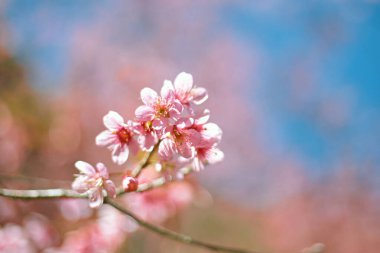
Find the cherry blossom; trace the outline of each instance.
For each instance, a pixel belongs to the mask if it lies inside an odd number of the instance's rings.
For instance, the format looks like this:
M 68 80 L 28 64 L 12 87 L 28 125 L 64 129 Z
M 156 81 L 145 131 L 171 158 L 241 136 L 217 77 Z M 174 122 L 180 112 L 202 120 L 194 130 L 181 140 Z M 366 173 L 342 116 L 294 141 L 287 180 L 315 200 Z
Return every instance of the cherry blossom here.
M 81 161 L 77 161 L 75 164 L 76 168 L 81 172 L 77 176 L 72 185 L 72 188 L 79 193 L 87 193 L 90 201 L 90 207 L 95 208 L 101 206 L 105 195 L 104 189 L 108 196 L 112 197 L 116 197 L 116 191 L 114 183 L 109 179 L 109 175 L 107 169 L 103 163 L 97 163 L 95 168 L 91 165 L 85 162 Z
M 143 88 L 140 95 L 144 105 L 138 107 L 135 112 L 136 117 L 139 122 L 147 122 L 151 121 L 152 127 L 154 129 L 160 134 L 164 132 L 167 126 L 174 124 L 177 119 L 179 119 L 183 110 L 183 106 L 180 101 L 175 98 L 174 90 L 173 86 L 170 81 L 165 81 L 161 90 L 161 97 L 155 91 L 150 88 Z
M 197 105 L 199 105 L 206 101 L 208 97 L 207 90 L 204 88 L 198 87 L 194 87 L 193 84 L 193 78 L 191 74 L 183 72 L 179 73 L 181 74 L 178 74 L 174 81 L 175 95 L 177 99 L 181 101 L 182 104 L 187 105 L 191 102 L 192 102 Z
M 174 80 L 174 85 L 170 80 L 165 80 L 159 94 L 151 88 L 146 87 L 141 90 L 140 95 L 143 104 L 135 110 L 135 119 L 126 121 L 117 112 L 109 111 L 103 118 L 103 123 L 107 129 L 96 136 L 96 145 L 108 147 L 112 152 L 112 160 L 120 166 L 126 162 L 130 154 L 137 155 L 139 150 L 147 152 L 147 160 L 140 163 L 144 165 L 134 178 L 126 169 L 121 185 L 126 192 L 132 192 L 137 190 L 140 181 L 139 174 L 144 172 L 145 167 L 150 166 L 158 173 L 165 178 L 179 180 L 184 179 L 184 174 L 191 170 L 200 171 L 207 165 L 221 161 L 224 157 L 224 153 L 217 147 L 222 137 L 222 131 L 217 124 L 209 122 L 210 113 L 208 109 L 201 110 L 196 107 L 208 99 L 208 95 L 206 89 L 194 86 L 192 75 L 182 71 Z M 75 165 L 81 173 L 77 177 L 73 183 L 73 187 L 77 192 L 89 194 L 91 208 L 101 206 L 105 194 L 115 197 L 115 185 L 109 178 L 106 167 L 101 163 L 96 164 L 96 169 L 86 162 L 78 161 Z
M 214 164 L 223 160 L 224 156 L 224 154 L 220 149 L 216 148 L 216 145 L 215 140 L 211 139 L 204 139 L 197 145 L 196 150 L 196 155 L 193 160 L 192 164 L 195 171 L 199 171 L 203 169 L 206 164 Z
M 139 135 L 138 137 L 138 141 L 142 150 L 150 152 L 158 141 L 158 139 L 157 132 L 153 129 L 152 122 L 153 121 L 142 121 L 138 122 L 134 122 L 134 128 L 135 132 Z
M 126 162 L 129 156 L 130 150 L 134 153 L 138 152 L 139 146 L 137 141 L 134 136 L 134 130 L 131 120 L 124 124 L 124 120 L 117 112 L 109 111 L 103 118 L 103 122 L 107 129 L 100 133 L 96 138 L 96 144 L 100 146 L 107 146 L 112 152 L 112 160 L 116 163 L 120 165 Z

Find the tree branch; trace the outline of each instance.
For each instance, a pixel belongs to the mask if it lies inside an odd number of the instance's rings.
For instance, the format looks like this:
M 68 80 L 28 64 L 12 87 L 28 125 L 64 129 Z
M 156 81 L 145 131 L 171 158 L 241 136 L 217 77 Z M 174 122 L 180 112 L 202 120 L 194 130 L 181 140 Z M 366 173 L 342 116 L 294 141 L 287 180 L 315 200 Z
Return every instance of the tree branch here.
M 138 177 L 142 170 L 143 169 L 149 165 L 151 157 L 152 157 L 156 150 L 157 150 L 160 143 L 159 141 L 154 147 L 152 151 L 150 151 L 148 155 L 147 154 L 145 158 L 132 172 L 132 176 L 134 177 Z
M 54 198 L 87 198 L 87 194 L 80 194 L 75 192 L 75 191 L 67 189 L 44 189 L 26 190 L 22 190 L 8 189 L 0 188 L 0 195 L 3 196 L 18 199 L 33 199 Z
M 121 212 L 127 215 L 136 221 L 139 225 L 160 235 L 168 238 L 172 240 L 178 241 L 182 243 L 200 247 L 207 248 L 206 249 L 218 252 L 239 253 L 258 253 L 256 252 L 233 248 L 221 246 L 201 241 L 192 238 L 192 237 L 172 231 L 168 229 L 154 225 L 150 223 L 144 221 L 120 205 L 113 201 L 108 198 L 105 198 L 105 202 Z

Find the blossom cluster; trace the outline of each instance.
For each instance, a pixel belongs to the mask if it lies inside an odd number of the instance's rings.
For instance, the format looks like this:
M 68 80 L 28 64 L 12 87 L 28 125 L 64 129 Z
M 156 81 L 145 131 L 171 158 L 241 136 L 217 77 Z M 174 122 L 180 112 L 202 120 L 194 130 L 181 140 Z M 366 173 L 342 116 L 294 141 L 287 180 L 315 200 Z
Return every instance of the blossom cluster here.
M 139 106 L 135 111 L 135 120 L 125 120 L 118 112 L 110 111 L 102 118 L 106 129 L 96 137 L 96 144 L 111 149 L 113 163 L 120 165 L 124 164 L 131 155 L 136 155 L 139 151 L 150 152 L 157 152 L 158 159 L 155 164 L 156 169 L 164 174 L 182 178 L 181 169 L 185 167 L 190 167 L 196 171 L 202 170 L 207 164 L 213 164 L 222 160 L 224 156 L 223 152 L 217 148 L 222 136 L 222 132 L 218 125 L 209 122 L 210 111 L 196 108 L 208 99 L 206 88 L 193 86 L 193 78 L 191 74 L 182 72 L 175 78 L 174 83 L 166 79 L 159 94 L 151 88 L 143 88 L 140 94 L 143 105 Z M 96 170 L 90 165 L 84 162 L 77 162 L 76 167 L 82 172 L 73 183 L 73 188 L 79 192 L 89 194 L 92 208 L 101 205 L 105 192 L 110 196 L 115 196 L 115 186 L 108 177 L 107 169 L 103 164 L 99 163 Z M 128 177 L 128 182 L 137 182 L 132 178 Z M 128 183 L 124 183 L 124 188 L 128 188 Z

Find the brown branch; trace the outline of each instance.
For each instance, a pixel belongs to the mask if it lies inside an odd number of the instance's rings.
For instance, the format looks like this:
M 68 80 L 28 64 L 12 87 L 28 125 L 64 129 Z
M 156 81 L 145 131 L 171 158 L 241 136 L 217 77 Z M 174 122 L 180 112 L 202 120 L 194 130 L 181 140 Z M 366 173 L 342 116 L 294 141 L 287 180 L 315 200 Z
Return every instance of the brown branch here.
M 131 175 L 134 177 L 138 177 L 142 170 L 143 169 L 147 167 L 150 163 L 150 161 L 152 157 L 158 148 L 158 147 L 160 143 L 159 141 L 154 147 L 143 160 L 137 167 L 133 170 Z
M 165 228 L 154 225 L 143 220 L 139 218 L 134 214 L 115 202 L 106 197 L 105 202 L 121 212 L 127 215 L 133 219 L 141 226 L 151 231 L 159 234 L 163 236 L 172 240 L 178 241 L 182 243 L 194 246 L 202 247 L 212 251 L 220 252 L 239 253 L 257 253 L 257 252 L 227 247 L 221 246 L 214 244 L 209 243 L 194 239 L 187 235 L 181 234 Z

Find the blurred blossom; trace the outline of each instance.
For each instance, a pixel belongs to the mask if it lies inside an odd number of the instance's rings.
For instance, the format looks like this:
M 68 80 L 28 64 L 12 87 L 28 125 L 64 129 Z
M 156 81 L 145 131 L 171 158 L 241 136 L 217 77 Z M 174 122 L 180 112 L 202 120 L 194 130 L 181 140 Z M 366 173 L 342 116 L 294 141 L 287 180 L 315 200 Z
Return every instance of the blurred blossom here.
M 59 153 L 62 155 L 66 155 L 76 152 L 80 144 L 81 140 L 81 135 L 80 126 L 76 120 L 72 116 L 68 115 L 60 115 L 55 119 L 49 132 L 49 137 L 50 145 L 54 150 L 55 154 Z
M 145 220 L 156 223 L 161 223 L 172 216 L 173 216 L 191 203 L 194 195 L 194 190 L 191 184 L 184 181 L 174 182 L 162 187 L 157 188 L 146 192 L 138 193 L 130 193 L 123 197 L 124 202 L 136 215 Z M 157 173 L 152 169 L 145 169 L 139 178 L 139 182 L 142 183 L 147 182 L 157 177 Z
M 17 225 L 13 224 L 10 223 L 0 228 L 0 252 L 3 253 L 17 252 L 28 253 L 32 253 L 37 252 L 28 239 L 27 235 L 23 228 Z
M 53 1 L 6 1 L 0 3 L 0 65 L 0 173 L 31 175 L 72 180 L 73 165 L 78 159 L 104 161 L 110 172 L 119 172 L 136 164 L 136 159 L 128 160 L 122 168 L 112 163 L 109 153 L 94 145 L 94 137 L 105 128 L 100 120 L 109 110 L 121 112 L 126 118 L 134 118 L 135 109 L 144 102 L 136 96 L 142 88 L 148 86 L 157 91 L 165 79 L 176 80 L 176 74 L 184 70 L 194 74 L 196 86 L 206 88 L 210 97 L 201 105 L 213 111 L 211 120 L 223 128 L 223 141 L 219 144 L 225 155 L 223 162 L 193 176 L 209 191 L 199 195 L 195 181 L 182 181 L 143 193 L 129 193 L 122 197 L 124 204 L 139 216 L 149 221 L 160 223 L 180 212 L 192 202 L 208 210 L 196 210 L 178 224 L 199 224 L 200 230 L 193 234 L 225 239 L 226 231 L 217 226 L 224 223 L 239 236 L 232 243 L 263 246 L 263 252 L 297 252 L 319 242 L 326 244 L 326 252 L 378 252 L 380 231 L 379 190 L 379 80 L 379 1 L 285 1 L 281 0 L 255 1 L 170 1 L 158 1 Z M 58 208 L 47 201 L 21 202 L 0 198 L 0 252 L 35 252 L 39 245 L 50 245 L 43 253 L 62 252 L 115 252 L 129 232 L 135 231 L 137 226 L 106 206 L 92 211 L 85 200 L 58 200 Z M 20 224 L 31 211 L 44 213 L 61 234 L 62 246 L 52 245 L 44 240 L 44 225 L 34 221 L 23 227 L 7 223 L 11 221 Z M 219 202 L 226 202 L 247 215 L 239 218 L 249 229 L 239 230 L 235 221 L 222 216 Z M 201 103 L 207 97 L 204 92 L 195 89 L 187 75 L 186 87 L 175 95 L 185 102 L 197 95 Z M 40 185 L 25 181 L 0 181 L 5 187 L 24 188 Z M 157 243 L 149 250 L 149 238 L 136 241 L 142 252 L 158 252 Z M 138 180 L 143 182 L 158 176 L 153 169 L 147 169 Z M 157 135 L 145 140 L 145 148 L 149 150 Z M 38 236 L 33 240 L 26 231 L 35 227 Z M 66 220 L 63 225 L 57 212 L 61 212 Z M 206 221 L 201 220 L 206 212 L 211 212 Z
M 134 220 L 130 218 L 126 215 L 121 213 L 113 208 L 109 206 L 105 206 L 99 210 L 97 223 L 104 234 L 108 237 L 120 237 L 126 233 L 130 233 L 136 231 L 138 227 L 138 225 Z
M 88 202 L 87 200 L 79 199 L 62 199 L 64 200 L 59 200 L 57 203 L 60 211 L 63 216 L 66 220 L 75 221 L 86 218 L 89 218 L 92 214 L 92 209 L 88 207 Z
M 32 242 L 36 245 L 38 249 L 44 249 L 49 247 L 56 243 L 57 239 L 57 233 L 53 227 L 48 221 L 46 218 L 41 215 L 35 214 L 31 214 L 26 218 L 24 222 L 24 226 L 25 230 Z

